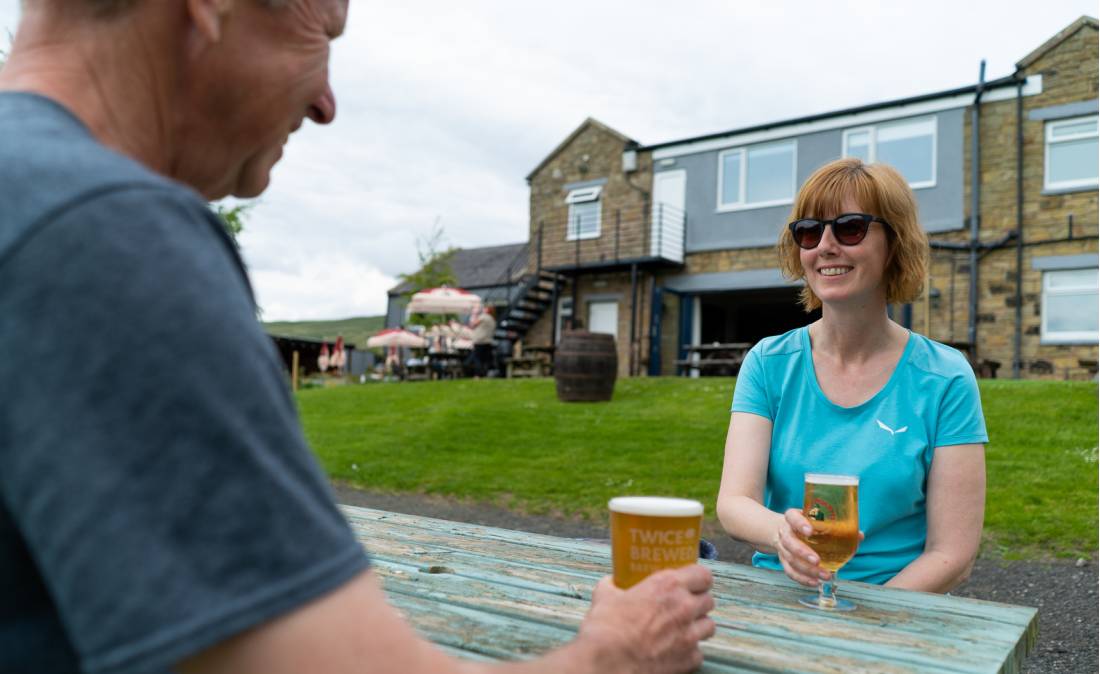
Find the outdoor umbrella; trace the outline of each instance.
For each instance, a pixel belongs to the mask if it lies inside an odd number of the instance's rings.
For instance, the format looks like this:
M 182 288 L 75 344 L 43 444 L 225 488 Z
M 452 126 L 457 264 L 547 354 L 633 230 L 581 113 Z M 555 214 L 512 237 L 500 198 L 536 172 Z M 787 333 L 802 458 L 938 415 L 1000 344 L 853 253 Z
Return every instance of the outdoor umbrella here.
M 330 358 L 330 365 L 339 372 L 342 372 L 346 363 L 346 356 L 344 342 L 342 336 L 338 336 Z
M 429 289 L 418 292 L 413 295 L 407 309 L 408 313 L 435 314 L 470 314 L 481 307 L 481 298 L 475 294 L 461 289 L 444 286 L 442 287 Z
M 398 346 L 422 348 L 426 345 L 424 338 L 405 330 L 397 328 L 392 328 L 380 332 L 370 337 L 367 341 L 367 348 Z

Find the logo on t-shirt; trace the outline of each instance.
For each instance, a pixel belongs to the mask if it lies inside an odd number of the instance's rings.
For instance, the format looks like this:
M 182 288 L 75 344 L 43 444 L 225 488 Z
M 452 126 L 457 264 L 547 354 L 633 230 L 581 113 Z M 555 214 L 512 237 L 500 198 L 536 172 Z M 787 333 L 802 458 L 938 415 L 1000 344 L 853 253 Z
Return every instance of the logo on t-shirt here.
M 882 429 L 889 432 L 893 436 L 897 434 L 903 433 L 907 431 L 908 427 L 904 426 L 896 430 L 891 428 L 885 424 L 880 420 L 876 419 L 878 426 Z

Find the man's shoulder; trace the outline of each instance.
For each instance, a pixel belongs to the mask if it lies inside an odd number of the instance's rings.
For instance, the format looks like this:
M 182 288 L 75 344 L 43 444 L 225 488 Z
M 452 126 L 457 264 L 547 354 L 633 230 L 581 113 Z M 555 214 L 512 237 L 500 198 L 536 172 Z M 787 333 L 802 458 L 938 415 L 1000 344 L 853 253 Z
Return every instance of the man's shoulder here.
M 62 215 L 70 209 L 94 206 L 101 197 L 121 192 L 140 194 L 160 194 L 183 203 L 201 201 L 194 192 L 149 170 L 137 162 L 104 146 L 95 139 L 81 122 L 67 110 L 52 100 L 32 94 L 6 92 L 0 94 L 0 200 L 5 206 L 5 227 L 0 230 L 0 258 L 44 222 Z

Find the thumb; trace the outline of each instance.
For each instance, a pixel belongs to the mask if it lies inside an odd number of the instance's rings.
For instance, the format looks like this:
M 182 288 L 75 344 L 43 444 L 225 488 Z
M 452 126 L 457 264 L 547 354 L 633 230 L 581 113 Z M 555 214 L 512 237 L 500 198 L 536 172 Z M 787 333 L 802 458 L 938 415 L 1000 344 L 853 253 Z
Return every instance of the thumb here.
M 591 600 L 593 604 L 605 600 L 615 594 L 625 592 L 614 585 L 612 577 L 609 575 L 602 577 L 593 590 Z

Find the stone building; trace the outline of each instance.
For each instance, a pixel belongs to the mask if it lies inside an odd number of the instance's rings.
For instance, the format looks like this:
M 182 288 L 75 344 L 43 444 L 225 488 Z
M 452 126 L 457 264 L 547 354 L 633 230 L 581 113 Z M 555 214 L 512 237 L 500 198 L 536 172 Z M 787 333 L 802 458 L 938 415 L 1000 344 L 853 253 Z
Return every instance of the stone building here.
M 616 336 L 621 374 L 674 374 L 689 345 L 714 342 L 752 342 L 813 320 L 796 306 L 797 287 L 778 274 L 774 247 L 799 184 L 823 163 L 845 155 L 893 164 L 909 180 L 934 247 L 929 281 L 924 296 L 910 305 L 890 307 L 896 321 L 968 352 L 980 375 L 1087 379 L 1096 373 L 1097 345 L 1097 21 L 1084 16 L 1023 58 L 1012 75 L 962 88 L 675 141 L 645 146 L 594 120 L 586 120 L 530 173 L 529 270 L 543 283 L 545 299 L 514 324 L 511 336 L 532 344 L 553 344 L 569 321 Z M 973 157 L 978 157 L 977 186 L 974 190 Z M 970 132 L 976 120 L 980 132 L 975 140 Z

